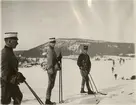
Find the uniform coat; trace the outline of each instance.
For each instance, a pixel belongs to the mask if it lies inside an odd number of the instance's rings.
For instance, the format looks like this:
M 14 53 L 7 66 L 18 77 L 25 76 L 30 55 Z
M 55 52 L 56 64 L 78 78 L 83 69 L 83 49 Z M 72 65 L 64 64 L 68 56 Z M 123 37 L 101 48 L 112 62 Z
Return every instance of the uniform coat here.
M 88 54 L 81 53 L 78 58 L 77 63 L 77 64 L 81 70 L 85 70 L 89 71 L 91 67 L 91 63 L 90 58 Z
M 86 86 L 89 91 L 90 89 L 89 83 L 89 79 L 88 75 L 90 71 L 91 67 L 91 63 L 90 58 L 88 54 L 81 53 L 78 58 L 77 63 L 78 67 L 79 65 L 81 75 L 82 77 L 81 89 L 85 89 L 84 88 L 86 82 Z
M 17 74 L 18 70 L 18 61 L 16 57 L 13 52 L 13 49 L 6 46 L 5 46 L 3 50 L 2 48 L 2 52 L 1 67 L 1 93 L 2 91 L 1 98 L 1 103 L 4 104 L 9 104 L 11 102 L 11 98 L 13 98 L 14 102 L 14 104 L 20 104 L 23 96 L 17 84 L 13 84 L 10 82 L 12 77 L 13 76 Z

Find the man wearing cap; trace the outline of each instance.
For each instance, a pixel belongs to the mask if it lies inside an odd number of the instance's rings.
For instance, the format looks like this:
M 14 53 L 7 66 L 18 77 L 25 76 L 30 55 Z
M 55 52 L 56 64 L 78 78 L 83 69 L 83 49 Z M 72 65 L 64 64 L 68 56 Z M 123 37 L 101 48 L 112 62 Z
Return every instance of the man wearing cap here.
M 88 48 L 88 46 L 84 45 L 83 47 L 83 51 L 82 52 L 79 56 L 77 62 L 77 64 L 79 67 L 82 78 L 81 89 L 80 93 L 86 93 L 86 91 L 84 91 L 84 87 L 86 82 L 86 86 L 88 90 L 88 94 L 94 94 L 93 90 L 92 92 L 89 85 L 89 79 L 88 75 L 90 71 L 91 67 L 91 63 L 89 55 L 87 54 Z
M 46 70 L 47 68 L 48 80 L 48 85 L 46 93 L 46 99 L 45 104 L 54 104 L 54 102 L 51 102 L 50 98 L 51 100 L 51 93 L 54 86 L 56 77 L 57 71 L 55 67 L 58 62 L 57 60 L 57 56 L 55 50 L 54 49 L 56 42 L 55 38 L 50 38 L 49 41 L 50 39 L 49 44 L 49 48 L 47 50 L 47 66 Z
M 6 32 L 4 38 L 5 42 L 5 46 L 2 50 L 1 68 L 1 104 L 5 105 L 6 104 L 10 104 L 11 100 L 12 97 L 13 101 L 13 104 L 19 104 L 17 105 L 21 104 L 22 98 L 23 96 L 20 90 L 18 85 L 20 84 L 18 83 L 23 83 L 25 80 L 25 78 L 22 73 L 18 72 L 18 61 L 15 55 L 14 54 L 13 50 L 18 44 L 17 32 Z

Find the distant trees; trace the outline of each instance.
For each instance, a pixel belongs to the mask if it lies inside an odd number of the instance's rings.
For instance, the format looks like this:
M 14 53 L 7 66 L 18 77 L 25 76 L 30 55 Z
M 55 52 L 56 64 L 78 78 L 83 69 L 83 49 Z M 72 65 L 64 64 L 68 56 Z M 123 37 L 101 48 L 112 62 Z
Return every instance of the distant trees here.
M 56 46 L 57 49 L 61 49 L 62 55 L 65 56 L 73 55 L 77 55 L 79 54 L 81 49 L 82 49 L 81 45 L 84 44 L 88 44 L 89 47 L 88 52 L 91 57 L 97 56 L 101 56 L 101 57 L 105 55 L 122 56 L 129 56 L 134 57 L 135 52 L 135 48 L 133 43 L 119 43 L 113 42 L 97 41 L 90 40 L 88 39 L 89 40 L 83 39 L 69 39 L 65 38 L 65 39 L 62 38 L 57 41 Z M 43 57 L 42 53 L 46 52 L 47 46 L 48 48 L 48 43 L 46 43 L 44 44 L 39 46 L 31 49 L 27 51 L 22 52 L 23 56 L 28 57 Z M 45 55 L 44 57 L 46 57 Z M 132 55 L 129 55 L 130 54 Z

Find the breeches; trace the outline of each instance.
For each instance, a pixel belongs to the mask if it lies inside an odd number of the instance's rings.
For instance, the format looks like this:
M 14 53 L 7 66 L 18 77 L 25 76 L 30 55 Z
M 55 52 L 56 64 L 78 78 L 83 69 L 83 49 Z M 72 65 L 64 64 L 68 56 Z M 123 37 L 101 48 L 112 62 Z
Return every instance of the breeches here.
M 52 90 L 54 86 L 57 72 L 56 72 L 52 74 L 47 73 L 48 75 L 48 85 L 46 93 L 46 99 L 50 99 Z
M 89 81 L 88 72 L 87 72 L 84 70 L 80 70 L 80 71 L 82 78 L 81 88 L 84 88 L 86 82 L 86 86 L 88 90 L 90 90 Z

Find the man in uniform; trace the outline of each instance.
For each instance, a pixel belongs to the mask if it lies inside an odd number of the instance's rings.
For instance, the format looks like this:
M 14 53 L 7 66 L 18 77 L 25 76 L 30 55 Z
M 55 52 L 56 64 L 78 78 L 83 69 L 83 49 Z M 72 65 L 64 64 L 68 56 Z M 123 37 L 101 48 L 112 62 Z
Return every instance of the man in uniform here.
M 86 86 L 88 90 L 88 94 L 94 94 L 94 93 L 90 88 L 89 83 L 89 79 L 88 75 L 90 71 L 91 67 L 91 63 L 89 55 L 87 54 L 88 48 L 88 46 L 86 45 L 83 46 L 83 51 L 82 52 L 79 56 L 77 62 L 77 64 L 79 67 L 82 78 L 81 89 L 80 93 L 86 93 L 86 91 L 84 91 L 84 87 L 86 82 Z
M 53 104 L 56 102 L 51 102 L 50 98 L 51 100 L 51 93 L 54 86 L 57 72 L 58 67 L 57 69 L 56 66 L 58 63 L 57 57 L 56 53 L 54 49 L 56 42 L 55 38 L 50 38 L 49 41 L 50 39 L 49 44 L 49 48 L 47 50 L 47 66 L 46 70 L 47 68 L 48 80 L 48 85 L 46 93 L 46 99 L 45 104 Z
M 114 73 L 114 67 L 112 67 L 112 73 Z
M 14 54 L 13 50 L 18 44 L 17 32 L 7 32 L 6 34 L 5 32 L 4 38 L 5 42 L 5 46 L 2 50 L 1 68 L 1 104 L 4 105 L 10 104 L 11 100 L 11 98 L 13 99 L 13 103 L 14 105 L 19 104 L 17 105 L 21 104 L 22 98 L 23 96 L 20 90 L 18 85 L 20 84 L 18 83 L 23 83 L 25 81 L 25 77 L 21 74 L 23 73 L 18 72 L 18 61 L 15 55 Z
M 114 75 L 116 81 L 117 77 L 117 74 L 116 73 Z

